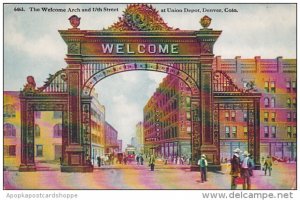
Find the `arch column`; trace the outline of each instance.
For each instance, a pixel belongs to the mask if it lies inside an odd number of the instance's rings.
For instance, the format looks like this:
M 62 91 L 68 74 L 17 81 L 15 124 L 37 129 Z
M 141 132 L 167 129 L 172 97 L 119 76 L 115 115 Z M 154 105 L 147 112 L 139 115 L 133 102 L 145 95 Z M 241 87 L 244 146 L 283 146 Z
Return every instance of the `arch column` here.
M 68 139 L 65 150 L 66 160 L 61 167 L 62 172 L 93 172 L 93 167 L 90 163 L 84 147 L 86 142 L 83 138 L 85 130 L 82 129 L 83 125 L 82 117 L 81 86 L 81 60 L 75 57 L 73 58 L 66 58 L 66 62 L 69 64 L 66 70 L 67 74 L 68 94 L 68 135 Z M 91 103 L 87 103 L 89 109 L 90 104 Z M 90 115 L 90 112 L 88 108 L 88 115 Z
M 21 102 L 21 163 L 19 169 L 19 171 L 23 172 L 30 171 L 36 171 L 36 168 L 34 158 L 34 111 L 33 106 L 29 106 L 27 99 L 20 96 Z
M 200 70 L 199 79 L 198 83 L 200 92 L 200 100 L 201 116 L 200 114 L 201 128 L 200 126 L 201 147 L 199 158 L 201 154 L 205 154 L 209 164 L 209 168 L 215 170 L 220 170 L 221 168 L 220 162 L 219 145 L 219 138 L 213 132 L 213 107 L 214 103 L 212 82 L 213 76 L 213 71 L 212 66 L 214 57 L 213 50 L 214 43 L 215 43 L 222 31 L 215 31 L 211 29 L 204 28 L 196 32 L 196 36 L 200 46 L 200 51 L 199 64 Z

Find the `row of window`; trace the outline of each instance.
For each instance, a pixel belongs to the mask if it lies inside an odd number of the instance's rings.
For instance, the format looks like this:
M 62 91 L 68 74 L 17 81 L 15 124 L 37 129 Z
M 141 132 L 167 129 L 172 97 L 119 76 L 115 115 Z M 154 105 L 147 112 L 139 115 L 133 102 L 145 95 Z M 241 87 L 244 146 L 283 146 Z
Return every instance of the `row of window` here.
M 4 136 L 7 137 L 15 137 L 16 135 L 16 130 L 15 126 L 9 123 L 5 123 L 4 126 Z M 62 137 L 62 124 L 56 124 L 53 128 L 53 137 Z M 39 125 L 36 124 L 35 126 L 35 130 L 34 131 L 35 137 L 40 137 L 40 129 Z
M 225 138 L 237 138 L 237 126 L 231 126 L 233 127 L 227 126 L 225 126 Z M 248 134 L 248 127 L 246 126 L 244 126 L 243 129 L 244 136 L 247 136 Z
M 297 120 L 297 113 L 295 112 L 291 113 L 293 112 L 287 112 L 287 122 L 291 122 L 292 121 L 296 122 Z M 269 112 L 264 112 L 264 122 L 268 122 L 269 120 Z M 276 112 L 271 112 L 271 122 L 275 122 L 276 120 Z M 292 120 L 292 116 L 293 114 L 293 118 Z
M 269 129 L 270 129 L 271 135 L 272 138 L 276 138 L 276 133 L 277 129 L 276 126 L 269 126 L 271 127 L 267 126 L 264 126 L 264 136 L 265 138 L 269 138 L 270 137 L 269 133 Z
M 274 81 L 265 81 L 264 86 L 265 91 L 267 92 L 271 92 L 275 93 L 276 91 L 276 82 Z M 289 92 L 296 92 L 296 81 L 286 81 L 286 91 Z
M 4 156 L 16 156 L 16 145 L 4 145 Z
M 267 97 L 265 97 L 264 100 L 264 107 L 267 108 L 272 107 L 270 108 L 275 108 L 275 99 L 276 98 L 272 97 L 271 100 Z M 286 102 L 286 106 L 289 108 L 292 108 L 292 106 L 296 108 L 296 98 L 290 99 L 292 98 L 287 98 Z
M 271 132 L 271 136 L 272 138 L 276 138 L 276 134 L 277 130 L 276 126 L 264 126 L 264 136 L 265 138 L 269 138 L 270 137 L 269 132 Z M 296 138 L 297 136 L 297 130 L 296 126 L 287 126 L 287 137 L 290 138 Z

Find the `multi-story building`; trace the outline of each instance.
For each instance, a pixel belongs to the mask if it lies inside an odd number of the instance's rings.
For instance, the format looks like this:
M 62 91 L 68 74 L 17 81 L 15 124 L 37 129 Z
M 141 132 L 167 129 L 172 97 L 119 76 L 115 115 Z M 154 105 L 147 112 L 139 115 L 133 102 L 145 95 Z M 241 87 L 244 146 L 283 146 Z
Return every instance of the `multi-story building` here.
M 107 122 L 105 122 L 105 153 L 109 153 L 114 154 L 118 152 L 119 152 L 118 139 L 118 131 L 111 125 Z
M 91 111 L 91 134 L 92 148 L 92 152 L 91 156 L 94 163 L 98 156 L 103 156 L 105 151 L 105 107 L 99 102 L 98 98 L 98 94 L 93 90 L 92 94 Z
M 233 82 L 241 88 L 246 88 L 250 85 L 254 85 L 253 89 L 262 94 L 260 102 L 260 146 L 261 158 L 270 155 L 285 159 L 295 160 L 296 156 L 296 138 L 297 134 L 296 129 L 297 118 L 296 107 L 296 94 L 297 90 L 296 85 L 296 59 L 284 59 L 281 57 L 274 59 L 262 59 L 258 56 L 253 59 L 243 59 L 239 56 L 234 59 L 222 59 L 219 56 L 215 58 L 213 66 L 214 70 L 220 70 L 225 72 L 232 78 Z M 233 148 L 238 147 L 242 149 L 247 148 L 247 129 L 246 127 L 247 113 L 242 111 L 225 112 L 221 113 L 221 130 L 220 134 L 221 144 L 221 153 L 225 159 L 230 156 Z
M 4 147 L 4 166 L 5 168 L 10 167 L 18 167 L 20 163 L 21 155 L 21 145 L 20 120 L 20 111 L 19 92 L 15 91 L 6 91 L 2 94 L 4 95 L 3 120 L 4 124 L 3 125 Z
M 62 155 L 62 111 L 37 111 L 34 113 L 35 121 L 34 137 L 35 149 L 35 160 L 37 163 L 44 162 L 59 163 L 59 160 Z M 20 125 L 21 121 L 20 110 L 20 103 L 19 96 L 20 92 L 14 91 L 5 91 L 4 94 L 4 167 L 17 167 L 20 165 L 21 153 L 21 134 Z M 101 105 L 97 99 L 97 95 L 93 94 L 92 104 L 91 105 L 92 109 L 91 120 L 92 146 L 92 156 L 104 154 L 105 136 L 105 117 L 105 111 L 104 106 Z
M 154 153 L 160 156 L 167 157 L 186 156 L 190 156 L 191 150 L 191 146 L 190 142 L 191 138 L 191 125 L 190 121 L 191 117 L 190 108 L 190 90 L 184 82 L 176 77 L 169 75 L 167 75 L 157 89 L 144 108 L 144 122 L 145 154 Z
M 130 144 L 131 147 L 133 147 L 137 148 L 137 138 L 135 137 L 131 137 Z
M 136 146 L 137 150 L 137 153 L 142 154 L 144 153 L 144 137 L 143 128 L 143 124 L 142 122 L 138 122 L 136 125 L 136 138 L 137 142 Z
M 123 145 L 122 144 L 122 140 L 120 139 L 118 139 L 118 151 L 121 152 L 122 152 Z
M 296 60 L 279 57 L 275 59 L 261 59 L 259 56 L 252 59 L 242 59 L 239 56 L 234 59 L 222 59 L 219 56 L 215 58 L 213 65 L 213 70 L 220 70 L 228 74 L 239 88 L 250 89 L 262 94 L 260 102 L 260 154 L 262 158 L 270 155 L 285 159 L 296 159 L 297 116 L 296 107 L 297 103 L 296 94 L 297 90 L 296 85 Z M 177 140 L 182 130 L 186 130 L 188 134 L 191 130 L 190 126 L 189 97 L 188 93 L 181 93 L 180 88 L 173 87 L 172 83 L 176 78 L 171 79 L 169 74 L 159 86 L 144 108 L 144 123 L 145 145 L 145 151 L 155 152 L 166 156 L 180 154 L 178 149 Z M 246 110 L 220 110 L 220 156 L 222 161 L 228 160 L 232 155 L 233 150 L 238 147 L 243 151 L 248 149 L 248 130 L 247 126 L 248 118 Z M 181 107 L 177 107 L 179 102 L 187 102 Z M 190 151 L 190 146 L 185 152 Z M 182 85 L 186 85 L 177 79 Z M 181 155 L 184 150 L 181 149 Z
M 35 160 L 37 163 L 42 162 L 54 162 L 58 163 L 61 156 L 62 142 L 62 112 L 52 112 L 48 111 L 40 112 L 36 111 L 34 114 L 35 118 L 34 138 L 35 148 Z M 4 126 L 3 124 L 4 131 L 4 167 L 17 167 L 20 165 L 21 153 L 21 134 L 20 125 L 21 121 L 20 110 L 20 103 L 19 96 L 20 92 L 14 91 L 4 91 Z

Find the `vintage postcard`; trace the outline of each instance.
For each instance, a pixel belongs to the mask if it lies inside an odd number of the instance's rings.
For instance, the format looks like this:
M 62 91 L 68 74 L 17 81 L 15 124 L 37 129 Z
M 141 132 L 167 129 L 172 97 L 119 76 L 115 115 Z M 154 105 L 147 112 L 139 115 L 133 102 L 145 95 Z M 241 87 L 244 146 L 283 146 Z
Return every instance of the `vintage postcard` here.
M 43 189 L 58 190 L 109 190 L 140 189 L 155 190 L 176 189 L 199 190 L 297 190 L 297 89 L 296 30 L 297 4 L 160 4 L 156 3 L 98 4 L 46 4 L 3 4 L 4 51 L 3 120 L 3 190 L 39 190 Z M 269 193 L 269 198 L 289 198 L 289 192 Z

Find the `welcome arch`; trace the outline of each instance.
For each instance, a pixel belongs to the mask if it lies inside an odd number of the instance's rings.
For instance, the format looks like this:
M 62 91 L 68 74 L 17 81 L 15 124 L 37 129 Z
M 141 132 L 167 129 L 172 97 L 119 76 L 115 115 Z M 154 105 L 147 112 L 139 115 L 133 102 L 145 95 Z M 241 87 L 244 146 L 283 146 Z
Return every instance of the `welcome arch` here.
M 90 93 L 92 88 L 105 77 L 122 72 L 137 70 L 142 70 L 163 72 L 176 76 L 184 81 L 191 89 L 191 120 L 192 169 L 197 169 L 196 162 L 202 153 L 207 155 L 210 166 L 220 169 L 220 155 L 218 125 L 212 124 L 217 115 L 213 115 L 215 106 L 214 102 L 213 85 L 214 76 L 212 66 L 214 56 L 212 47 L 222 32 L 207 28 L 210 23 L 210 18 L 206 16 L 201 19 L 202 29 L 193 31 L 183 31 L 171 28 L 165 24 L 152 7 L 142 4 L 129 6 L 121 20 L 105 30 L 79 30 L 80 18 L 74 15 L 69 18 L 72 28 L 58 31 L 69 48 L 65 59 L 67 67 L 49 76 L 43 87 L 37 87 L 32 76 L 27 76 L 27 83 L 20 95 L 21 105 L 21 130 L 22 138 L 20 171 L 32 171 L 36 170 L 34 158 L 34 111 L 63 111 L 62 159 L 61 172 L 90 172 L 94 170 L 90 162 L 91 154 L 91 98 Z M 160 51 L 154 50 L 153 46 L 161 46 Z M 144 21 L 140 21 L 139 15 L 143 15 Z M 170 49 L 162 51 L 163 46 Z M 146 8 L 148 12 L 139 12 Z M 154 15 L 150 19 L 148 15 Z M 147 19 L 152 20 L 149 24 Z M 140 48 L 149 49 L 144 51 Z M 105 49 L 109 45 L 109 50 Z

